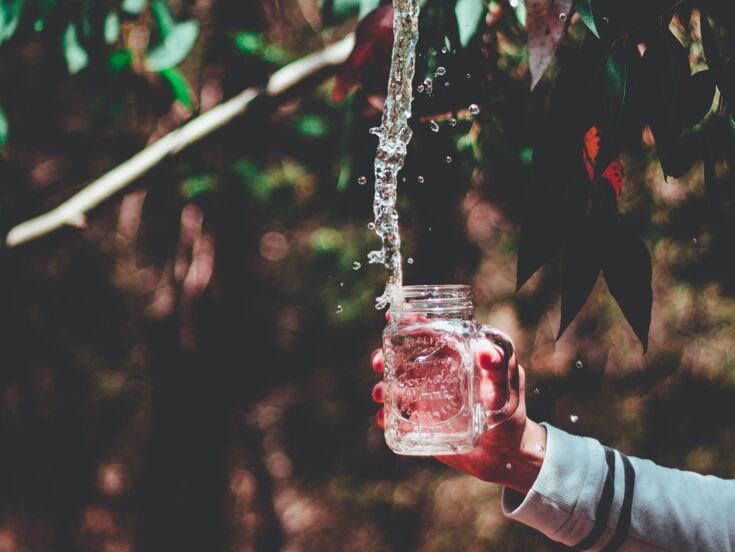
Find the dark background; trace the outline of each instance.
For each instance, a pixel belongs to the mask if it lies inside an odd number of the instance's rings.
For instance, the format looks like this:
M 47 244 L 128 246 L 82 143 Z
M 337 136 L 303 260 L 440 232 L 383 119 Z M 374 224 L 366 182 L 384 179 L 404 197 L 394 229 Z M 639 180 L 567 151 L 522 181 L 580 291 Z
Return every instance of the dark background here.
M 431 459 L 399 458 L 388 451 L 374 422 L 369 354 L 379 343 L 384 315 L 372 307 L 387 275 L 364 258 L 378 243 L 366 226 L 372 215 L 371 163 L 377 141 L 366 131 L 380 119 L 368 98 L 382 93 L 365 87 L 339 103 L 332 100 L 331 80 L 279 105 L 264 104 L 187 151 L 163 163 L 89 216 L 87 229 L 66 228 L 31 244 L 0 251 L 2 354 L 0 358 L 0 551 L 258 550 L 333 551 L 551 550 L 555 547 L 532 530 L 503 519 L 499 507 L 499 488 L 453 472 Z M 730 477 L 735 469 L 735 361 L 731 189 L 714 205 L 705 198 L 701 162 L 682 178 L 664 178 L 648 138 L 623 160 L 627 170 L 620 207 L 648 244 L 653 260 L 654 307 L 649 351 L 645 354 L 601 279 L 581 314 L 558 342 L 558 263 L 553 262 L 516 293 L 514 289 L 519 220 L 536 125 L 551 84 L 547 77 L 531 95 L 521 29 L 511 22 L 494 22 L 489 15 L 466 53 L 435 53 L 448 75 L 434 83 L 435 98 L 417 98 L 413 140 L 399 193 L 408 283 L 472 283 L 479 319 L 511 334 L 528 377 L 529 416 L 667 465 Z M 153 27 L 149 13 L 125 18 L 116 47 L 132 51 L 133 65 L 118 73 L 109 68 L 110 47 L 92 48 L 89 66 L 69 76 L 58 42 L 63 25 L 35 34 L 31 15 L 0 51 L 0 99 L 11 129 L 0 159 L 0 223 L 5 228 L 55 205 L 184 120 L 249 86 L 262 84 L 276 67 L 320 48 L 355 27 L 356 17 L 350 6 L 325 21 L 312 0 L 199 0 L 171 7 L 177 18 L 195 17 L 202 27 L 196 44 L 179 68 L 192 89 L 192 109 L 175 100 L 167 83 L 141 61 L 140 35 Z M 703 63 L 696 39 L 689 44 L 692 66 Z M 453 128 L 446 121 L 453 109 L 460 122 Z M 476 118 L 466 111 L 471 102 L 481 106 Z M 428 129 L 431 118 L 441 121 L 438 134 Z

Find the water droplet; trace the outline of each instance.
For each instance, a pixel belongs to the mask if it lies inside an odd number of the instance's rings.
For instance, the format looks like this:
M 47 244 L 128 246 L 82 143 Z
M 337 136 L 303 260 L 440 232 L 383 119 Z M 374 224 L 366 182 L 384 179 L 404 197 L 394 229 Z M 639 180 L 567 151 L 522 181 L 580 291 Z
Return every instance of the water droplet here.
M 473 103 L 468 108 L 469 112 L 473 115 L 477 115 L 479 113 L 480 109 L 478 105 Z
M 442 47 L 441 52 L 445 54 L 448 52 L 447 48 L 446 47 Z
M 537 452 L 541 453 L 545 451 L 545 446 L 539 443 L 537 443 L 535 447 Z
M 610 21 L 608 17 L 603 16 L 601 19 L 601 22 L 606 25 L 610 23 Z
M 342 287 L 340 288 L 344 287 L 344 282 L 340 282 L 339 287 Z
M 360 176 L 357 181 L 359 185 L 365 185 L 367 181 L 367 178 L 364 176 Z
M 431 120 L 429 124 L 430 128 L 433 132 L 438 133 L 440 129 L 440 128 L 438 124 L 435 120 Z
M 446 156 L 446 159 L 445 159 L 447 163 L 451 163 L 452 161 L 452 157 L 450 156 Z
M 444 86 L 447 87 L 451 86 L 450 85 L 450 82 L 445 82 Z
M 512 465 L 509 461 L 505 466 L 506 470 L 510 470 L 512 469 Z
M 423 176 L 418 176 L 417 179 L 418 183 L 424 183 L 425 180 Z
M 575 364 L 575 367 L 578 369 L 582 369 L 583 367 L 583 362 L 581 360 L 577 360 Z
M 695 237 L 696 238 L 692 238 L 692 243 L 696 245 L 698 242 L 697 238 Z
M 535 395 L 539 395 L 540 393 L 540 389 L 537 387 L 536 386 L 533 390 L 533 392 Z
M 442 66 L 439 66 L 436 70 L 436 76 L 442 76 L 446 74 L 446 68 Z
M 353 270 L 359 270 L 362 266 L 360 262 L 356 261 L 354 261 L 352 265 Z
M 471 74 L 470 73 L 466 73 L 465 77 L 466 79 L 470 79 L 471 78 Z
M 421 84 L 417 86 L 417 92 L 422 94 L 425 88 L 423 84 Z
M 335 312 L 337 313 L 335 314 L 341 314 L 343 310 L 343 306 L 338 304 Z
M 520 445 L 520 446 L 523 450 L 526 446 L 526 444 L 523 440 Z
M 454 127 L 457 125 L 457 119 L 453 117 L 451 118 L 450 118 L 448 122 L 449 126 Z
M 429 233 L 430 232 L 432 231 L 432 227 L 430 225 L 428 228 Z
M 370 230 L 375 230 L 376 227 L 374 222 L 370 222 L 367 224 L 367 228 Z
M 374 264 L 381 264 L 385 263 L 385 252 L 382 250 L 375 250 L 368 253 L 367 257 L 369 263 Z
M 414 259 L 412 257 L 408 257 L 410 258 L 407 258 L 407 262 L 408 264 L 412 264 L 414 263 Z
M 579 421 L 579 416 L 574 414 L 570 414 L 570 419 L 571 423 L 577 423 L 578 419 Z
M 566 13 L 560 13 L 559 16 L 560 21 L 564 22 L 566 21 L 568 16 L 567 15 Z

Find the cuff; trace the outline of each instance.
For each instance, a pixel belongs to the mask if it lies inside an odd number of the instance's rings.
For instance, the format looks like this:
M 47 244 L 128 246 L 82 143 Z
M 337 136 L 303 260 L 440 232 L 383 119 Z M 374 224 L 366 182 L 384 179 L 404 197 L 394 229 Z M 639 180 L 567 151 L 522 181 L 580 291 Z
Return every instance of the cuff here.
M 596 504 L 604 482 L 605 470 L 604 449 L 596 440 L 572 435 L 544 423 L 547 433 L 546 454 L 538 476 L 532 487 L 525 496 L 509 488 L 504 488 L 501 505 L 504 515 L 538 530 L 550 538 L 568 544 L 575 544 L 586 533 L 583 505 Z

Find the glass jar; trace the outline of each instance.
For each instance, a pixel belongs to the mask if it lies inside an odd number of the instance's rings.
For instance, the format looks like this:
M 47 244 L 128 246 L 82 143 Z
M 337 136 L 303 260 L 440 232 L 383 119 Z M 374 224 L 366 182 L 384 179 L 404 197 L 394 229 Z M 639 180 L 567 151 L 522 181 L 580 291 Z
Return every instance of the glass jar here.
M 480 324 L 474 320 L 471 288 L 464 285 L 422 285 L 402 287 L 403 302 L 390 308 L 390 320 L 383 333 L 385 410 L 385 436 L 388 446 L 396 453 L 406 455 L 446 455 L 470 452 L 476 445 L 483 433 L 508 419 L 517 409 L 519 380 L 516 363 L 508 363 L 514 351 L 511 340 L 497 330 Z M 489 340 L 503 350 L 503 361 L 489 371 L 480 368 L 475 361 L 475 345 L 482 340 Z M 480 385 L 488 377 L 495 385 Z M 487 397 L 488 393 L 500 393 L 504 396 Z

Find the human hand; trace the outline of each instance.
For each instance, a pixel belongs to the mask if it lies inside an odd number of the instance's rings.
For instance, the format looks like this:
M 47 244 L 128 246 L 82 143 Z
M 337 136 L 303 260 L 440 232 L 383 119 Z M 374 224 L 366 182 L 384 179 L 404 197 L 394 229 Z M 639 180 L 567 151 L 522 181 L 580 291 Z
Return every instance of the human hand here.
M 533 485 L 543 462 L 546 444 L 546 429 L 527 418 L 525 400 L 525 375 L 522 368 L 518 366 L 519 380 L 519 404 L 512 416 L 500 425 L 485 431 L 475 449 L 468 453 L 435 457 L 440 461 L 456 469 L 485 481 L 499 483 L 525 494 Z M 480 368 L 482 380 L 480 387 L 481 399 L 488 411 L 501 407 L 505 396 L 505 377 L 498 381 L 496 367 L 503 362 L 503 350 L 488 341 L 481 341 L 474 350 L 475 361 Z M 374 372 L 383 373 L 384 362 L 382 349 L 376 349 L 371 358 L 371 364 Z M 373 386 L 372 396 L 376 402 L 382 404 L 384 399 L 384 385 L 382 381 Z M 376 423 L 383 428 L 384 412 L 381 407 L 376 414 Z M 508 361 L 512 368 L 517 361 L 514 353 Z

